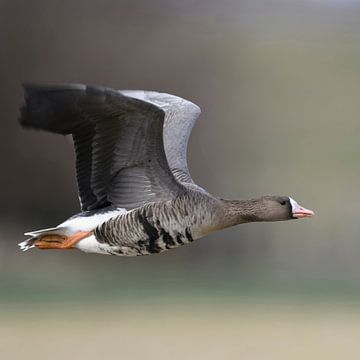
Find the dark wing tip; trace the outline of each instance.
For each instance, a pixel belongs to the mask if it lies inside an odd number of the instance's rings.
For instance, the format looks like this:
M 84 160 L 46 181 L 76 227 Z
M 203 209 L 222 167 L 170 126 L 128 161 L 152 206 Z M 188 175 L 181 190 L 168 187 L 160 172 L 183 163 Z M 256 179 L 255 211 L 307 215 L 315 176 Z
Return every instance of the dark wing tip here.
M 86 92 L 87 86 L 80 84 L 44 84 L 24 83 L 23 86 L 25 103 L 20 108 L 20 112 L 19 123 L 25 127 L 44 130 L 62 134 L 68 134 L 71 126 L 70 119 L 76 109 L 76 104 L 79 99 Z
M 69 83 L 71 84 L 65 83 L 31 83 L 26 82 L 22 84 L 25 93 L 36 93 L 49 91 L 70 90 L 85 90 L 87 86 L 83 84 Z
M 73 94 L 75 90 L 76 91 L 85 92 L 88 86 L 81 84 L 60 84 L 62 83 L 54 84 L 47 84 L 23 83 L 24 98 L 27 106 L 28 102 L 39 100 L 45 97 L 59 97 L 59 95 L 69 93 Z
M 129 111 L 151 113 L 157 119 L 164 119 L 165 113 L 159 107 L 148 102 L 122 95 L 119 91 L 95 85 L 71 84 L 45 84 L 23 83 L 25 104 L 20 107 L 20 116 L 19 121 L 22 126 L 29 128 L 38 129 L 63 134 L 70 134 L 89 121 L 88 117 L 83 115 L 84 110 L 88 113 L 92 114 L 96 117 L 96 112 L 105 111 L 112 106 L 115 108 L 124 107 Z

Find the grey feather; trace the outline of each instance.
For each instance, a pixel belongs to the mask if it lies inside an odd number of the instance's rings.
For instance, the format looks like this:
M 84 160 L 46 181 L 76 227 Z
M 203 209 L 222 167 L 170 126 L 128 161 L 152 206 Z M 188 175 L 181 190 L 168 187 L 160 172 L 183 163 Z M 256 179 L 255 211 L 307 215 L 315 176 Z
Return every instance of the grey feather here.
M 185 183 L 193 183 L 188 169 L 187 160 L 187 146 L 191 131 L 195 123 L 201 112 L 200 108 L 195 104 L 187 100 L 180 97 L 165 93 L 161 93 L 153 91 L 133 90 L 120 90 L 121 94 L 149 102 L 160 108 L 165 112 L 164 133 L 164 144 L 166 156 L 171 170 L 178 181 Z

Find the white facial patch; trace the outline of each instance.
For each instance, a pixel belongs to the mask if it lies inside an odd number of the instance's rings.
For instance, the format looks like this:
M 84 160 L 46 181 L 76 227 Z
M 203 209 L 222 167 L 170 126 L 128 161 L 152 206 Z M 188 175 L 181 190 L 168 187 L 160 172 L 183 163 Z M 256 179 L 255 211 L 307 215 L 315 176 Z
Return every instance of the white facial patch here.
M 292 208 L 292 212 L 294 213 L 297 209 L 299 209 L 300 206 L 295 200 L 290 197 L 289 198 Z

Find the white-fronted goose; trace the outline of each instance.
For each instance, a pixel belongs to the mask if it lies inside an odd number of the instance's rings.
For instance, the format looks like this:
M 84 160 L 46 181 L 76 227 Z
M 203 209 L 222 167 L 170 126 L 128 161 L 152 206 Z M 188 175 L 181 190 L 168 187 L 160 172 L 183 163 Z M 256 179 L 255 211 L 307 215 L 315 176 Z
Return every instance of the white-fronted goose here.
M 193 126 L 200 113 L 200 108 L 191 102 L 176 96 L 150 91 L 117 91 L 103 87 L 80 85 L 25 85 L 25 104 L 21 109 L 20 123 L 26 127 L 44 130 L 64 135 L 72 135 L 76 154 L 76 171 L 81 212 L 56 227 L 26 233 L 30 238 L 18 245 L 24 250 L 34 247 L 41 249 L 65 249 L 74 247 L 86 252 L 128 256 L 134 256 L 158 253 L 189 243 L 211 232 L 242 223 L 264 221 L 279 221 L 313 216 L 313 212 L 298 205 L 292 198 L 285 196 L 266 196 L 249 200 L 224 200 L 211 195 L 193 182 L 187 167 L 186 154 L 188 139 Z

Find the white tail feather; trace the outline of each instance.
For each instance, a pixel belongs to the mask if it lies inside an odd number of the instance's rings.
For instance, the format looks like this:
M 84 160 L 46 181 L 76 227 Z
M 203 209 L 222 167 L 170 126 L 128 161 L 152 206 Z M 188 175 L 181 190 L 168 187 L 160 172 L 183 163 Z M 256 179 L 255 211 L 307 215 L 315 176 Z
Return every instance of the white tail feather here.
M 38 238 L 34 237 L 29 239 L 28 239 L 18 244 L 18 245 L 22 251 L 26 251 L 36 246 L 34 244 L 37 239 Z
M 32 231 L 24 233 L 25 236 L 30 236 L 34 237 L 40 235 L 44 235 L 54 233 L 54 231 L 58 232 L 59 231 L 58 227 L 54 227 L 52 228 L 42 229 L 40 230 Z

